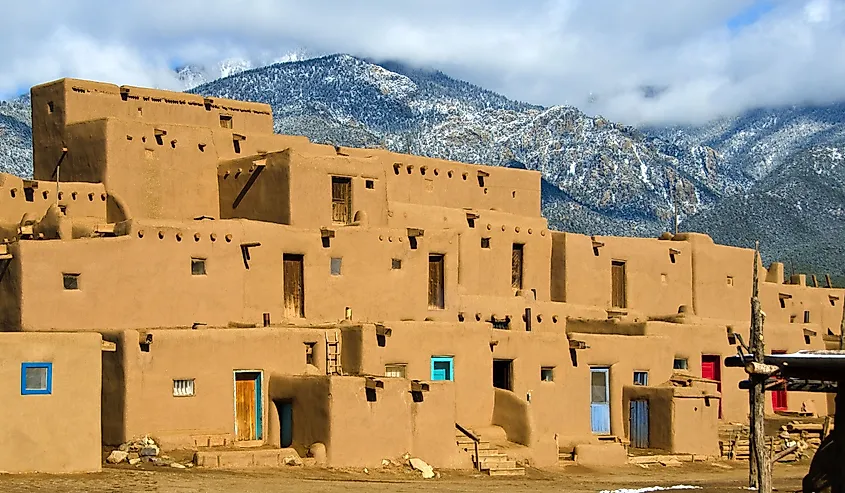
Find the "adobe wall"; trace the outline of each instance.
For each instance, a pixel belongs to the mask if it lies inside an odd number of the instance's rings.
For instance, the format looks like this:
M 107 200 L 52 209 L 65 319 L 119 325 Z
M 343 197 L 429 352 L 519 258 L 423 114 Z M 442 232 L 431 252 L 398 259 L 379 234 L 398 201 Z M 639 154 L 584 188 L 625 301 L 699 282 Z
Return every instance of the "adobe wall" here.
M 22 327 L 21 322 L 22 315 L 21 310 L 21 287 L 22 283 L 21 274 L 21 266 L 18 243 L 7 245 L 0 244 L 0 253 L 11 254 L 12 260 L 0 260 L 0 332 L 13 331 L 20 331 Z
M 272 133 L 272 114 L 268 105 L 227 100 L 173 92 L 116 85 L 73 79 L 62 79 L 33 87 L 31 93 L 33 121 L 34 174 L 36 179 L 49 179 L 67 141 L 66 126 L 76 123 L 110 117 L 141 122 L 177 124 L 199 126 L 210 128 L 221 128 L 220 115 L 231 116 L 231 132 Z
M 101 337 L 95 333 L 73 334 L 40 334 L 0 333 L 0 379 L 3 391 L 3 404 L 0 408 L 0 440 L 5 446 L 0 449 L 0 471 L 16 473 L 42 472 L 53 473 L 98 472 L 101 468 L 100 399 L 101 365 Z M 43 363 L 52 363 L 51 393 L 47 395 L 22 395 L 22 363 Z
M 722 420 L 726 422 L 743 422 L 747 421 L 748 405 L 747 391 L 739 390 L 739 382 L 746 379 L 747 375 L 743 368 L 729 368 L 724 366 L 724 357 L 737 355 L 737 347 L 729 343 L 726 325 L 706 324 L 675 324 L 660 322 L 648 322 L 647 327 L 648 333 L 668 338 L 671 342 L 671 353 L 665 361 L 670 361 L 675 358 L 687 359 L 689 373 L 700 378 L 702 355 L 718 356 L 720 361 L 722 405 Z M 802 330 L 795 326 L 766 323 L 764 328 L 766 351 L 779 350 L 790 352 L 806 349 L 823 349 L 823 342 L 820 337 L 811 338 L 807 345 Z M 799 410 L 805 400 L 811 401 L 819 412 L 824 413 L 826 407 L 824 395 L 801 392 L 788 392 L 788 410 Z M 747 344 L 749 328 L 741 324 L 731 325 L 732 330 L 742 336 Z M 773 414 L 771 395 L 767 393 L 765 405 L 766 414 Z
M 611 308 L 611 266 L 613 261 L 625 261 L 627 310 L 649 316 L 663 316 L 677 313 L 680 305 L 692 305 L 692 248 L 683 242 L 674 242 L 645 238 L 605 237 L 591 237 L 577 234 L 553 232 L 553 261 L 551 265 L 553 300 L 575 304 Z
M 275 412 L 272 401 L 278 395 L 268 394 L 268 388 L 281 393 L 276 380 L 284 375 L 325 375 L 325 330 L 306 328 L 275 328 L 174 330 L 170 329 L 129 330 L 105 337 L 118 340 L 120 363 L 104 365 L 103 381 L 114 382 L 104 398 L 114 405 L 103 409 L 104 428 L 103 443 L 115 445 L 135 436 L 151 434 L 167 449 L 229 444 L 234 441 L 234 370 L 260 370 L 263 375 L 262 396 L 264 427 L 263 441 L 278 443 L 278 437 L 270 437 L 268 427 Z M 195 379 L 195 396 L 173 397 L 173 379 Z M 306 364 L 306 343 L 314 344 L 314 365 Z M 152 342 L 144 352 L 139 341 L 141 334 L 152 334 Z

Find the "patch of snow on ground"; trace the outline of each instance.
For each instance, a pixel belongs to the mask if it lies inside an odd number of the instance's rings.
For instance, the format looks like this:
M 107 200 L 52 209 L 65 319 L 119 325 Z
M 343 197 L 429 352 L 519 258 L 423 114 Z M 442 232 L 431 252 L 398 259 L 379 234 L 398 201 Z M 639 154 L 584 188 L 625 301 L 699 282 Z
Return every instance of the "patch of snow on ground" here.
M 657 491 L 680 490 L 702 489 L 698 486 L 686 485 L 675 485 L 670 487 L 655 486 L 633 489 L 625 488 L 614 490 L 603 490 L 598 493 L 648 493 Z

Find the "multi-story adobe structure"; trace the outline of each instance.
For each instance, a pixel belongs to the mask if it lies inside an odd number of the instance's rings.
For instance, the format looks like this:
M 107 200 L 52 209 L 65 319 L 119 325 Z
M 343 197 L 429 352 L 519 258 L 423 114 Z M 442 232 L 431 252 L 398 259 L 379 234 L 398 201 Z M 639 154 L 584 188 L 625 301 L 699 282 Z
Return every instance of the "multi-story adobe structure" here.
M 737 387 L 745 372 L 722 366 L 723 358 L 736 353 L 736 334 L 748 336 L 754 251 L 715 244 L 704 234 L 684 233 L 653 238 L 595 237 L 549 230 L 540 210 L 539 172 L 465 164 L 387 152 L 312 144 L 307 138 L 274 134 L 270 106 L 180 93 L 65 79 L 32 88 L 34 181 L 0 174 L 0 326 L 31 352 L 3 364 L 8 393 L 27 394 L 28 365 L 49 365 L 50 393 L 3 400 L 20 413 L 4 425 L 19 426 L 22 410 L 37 398 L 61 420 L 69 404 L 55 399 L 68 379 L 101 385 L 101 401 L 75 404 L 100 406 L 102 430 L 86 434 L 114 445 L 138 435 L 151 434 L 168 448 L 271 444 L 315 451 L 324 446 L 329 465 L 368 465 L 409 452 L 441 467 L 471 467 L 471 461 L 456 444 L 456 425 L 509 446 L 510 453 L 542 466 L 558 462 L 558 452 L 595 444 L 605 437 L 676 451 L 717 454 L 716 431 L 719 422 L 745 422 L 748 396 Z M 785 281 L 782 263 L 760 268 L 767 350 L 824 349 L 824 335 L 839 332 L 845 290 L 808 286 L 804 275 Z M 58 365 L 52 355 L 74 350 L 73 334 L 102 336 L 102 359 L 87 365 Z M 826 414 L 828 404 L 815 395 L 778 391 L 768 400 L 767 411 L 810 409 Z M 55 466 L 62 470 L 98 468 L 89 458 L 85 463 Z

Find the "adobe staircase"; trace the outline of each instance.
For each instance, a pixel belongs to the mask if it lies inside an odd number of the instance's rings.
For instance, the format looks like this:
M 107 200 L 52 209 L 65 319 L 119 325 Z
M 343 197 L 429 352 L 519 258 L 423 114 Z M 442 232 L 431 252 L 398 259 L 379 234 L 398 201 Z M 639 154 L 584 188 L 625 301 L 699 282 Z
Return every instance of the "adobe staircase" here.
M 464 429 L 477 440 L 477 456 L 476 453 L 476 441 L 459 429 L 456 432 L 456 439 L 458 447 L 461 451 L 470 453 L 474 465 L 478 470 L 491 476 L 525 476 L 525 471 L 524 467 L 517 466 L 515 460 L 509 458 L 506 454 L 500 453 L 498 449 L 492 448 L 491 443 L 469 429 Z

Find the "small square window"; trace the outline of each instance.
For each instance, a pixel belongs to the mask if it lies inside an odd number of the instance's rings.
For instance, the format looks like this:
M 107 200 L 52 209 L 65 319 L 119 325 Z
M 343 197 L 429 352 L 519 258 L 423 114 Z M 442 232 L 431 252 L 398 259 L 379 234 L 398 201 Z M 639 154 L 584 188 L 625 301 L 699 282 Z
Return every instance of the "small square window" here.
M 402 268 L 402 261 L 403 260 L 394 258 L 392 261 L 391 268 L 394 270 L 398 270 Z
M 191 271 L 192 275 L 197 276 L 203 276 L 207 275 L 206 266 L 206 259 L 198 258 L 191 258 Z
M 673 369 L 678 370 L 688 370 L 688 360 L 685 358 L 675 358 L 673 362 Z
M 368 189 L 374 189 L 374 180 L 366 180 L 365 183 L 365 187 Z
M 68 273 L 63 273 L 63 286 L 65 290 L 79 290 L 79 280 L 80 274 Z
M 331 258 L 331 262 L 330 267 L 332 276 L 340 276 L 341 274 L 342 258 Z
M 726 281 L 726 285 L 729 286 L 734 286 L 734 280 L 733 276 L 727 276 Z
M 47 395 L 52 394 L 52 363 L 40 362 L 38 363 L 22 363 L 21 370 L 21 395 Z
M 232 115 L 220 115 L 220 124 L 221 128 L 232 129 L 233 127 Z
M 305 342 L 305 354 L 306 358 L 305 359 L 307 365 L 315 365 L 314 354 L 314 350 L 317 342 Z
M 487 237 L 482 237 L 481 240 L 481 248 L 485 249 L 489 249 L 490 247 L 490 242 L 491 238 Z
M 810 311 L 804 311 L 804 323 L 810 323 L 811 319 L 810 318 Z
M 386 364 L 385 368 L 384 377 L 402 378 L 406 378 L 406 364 Z
M 180 397 L 195 396 L 195 379 L 173 379 L 173 397 Z
M 540 377 L 541 381 L 546 382 L 554 382 L 554 367 L 541 367 Z

